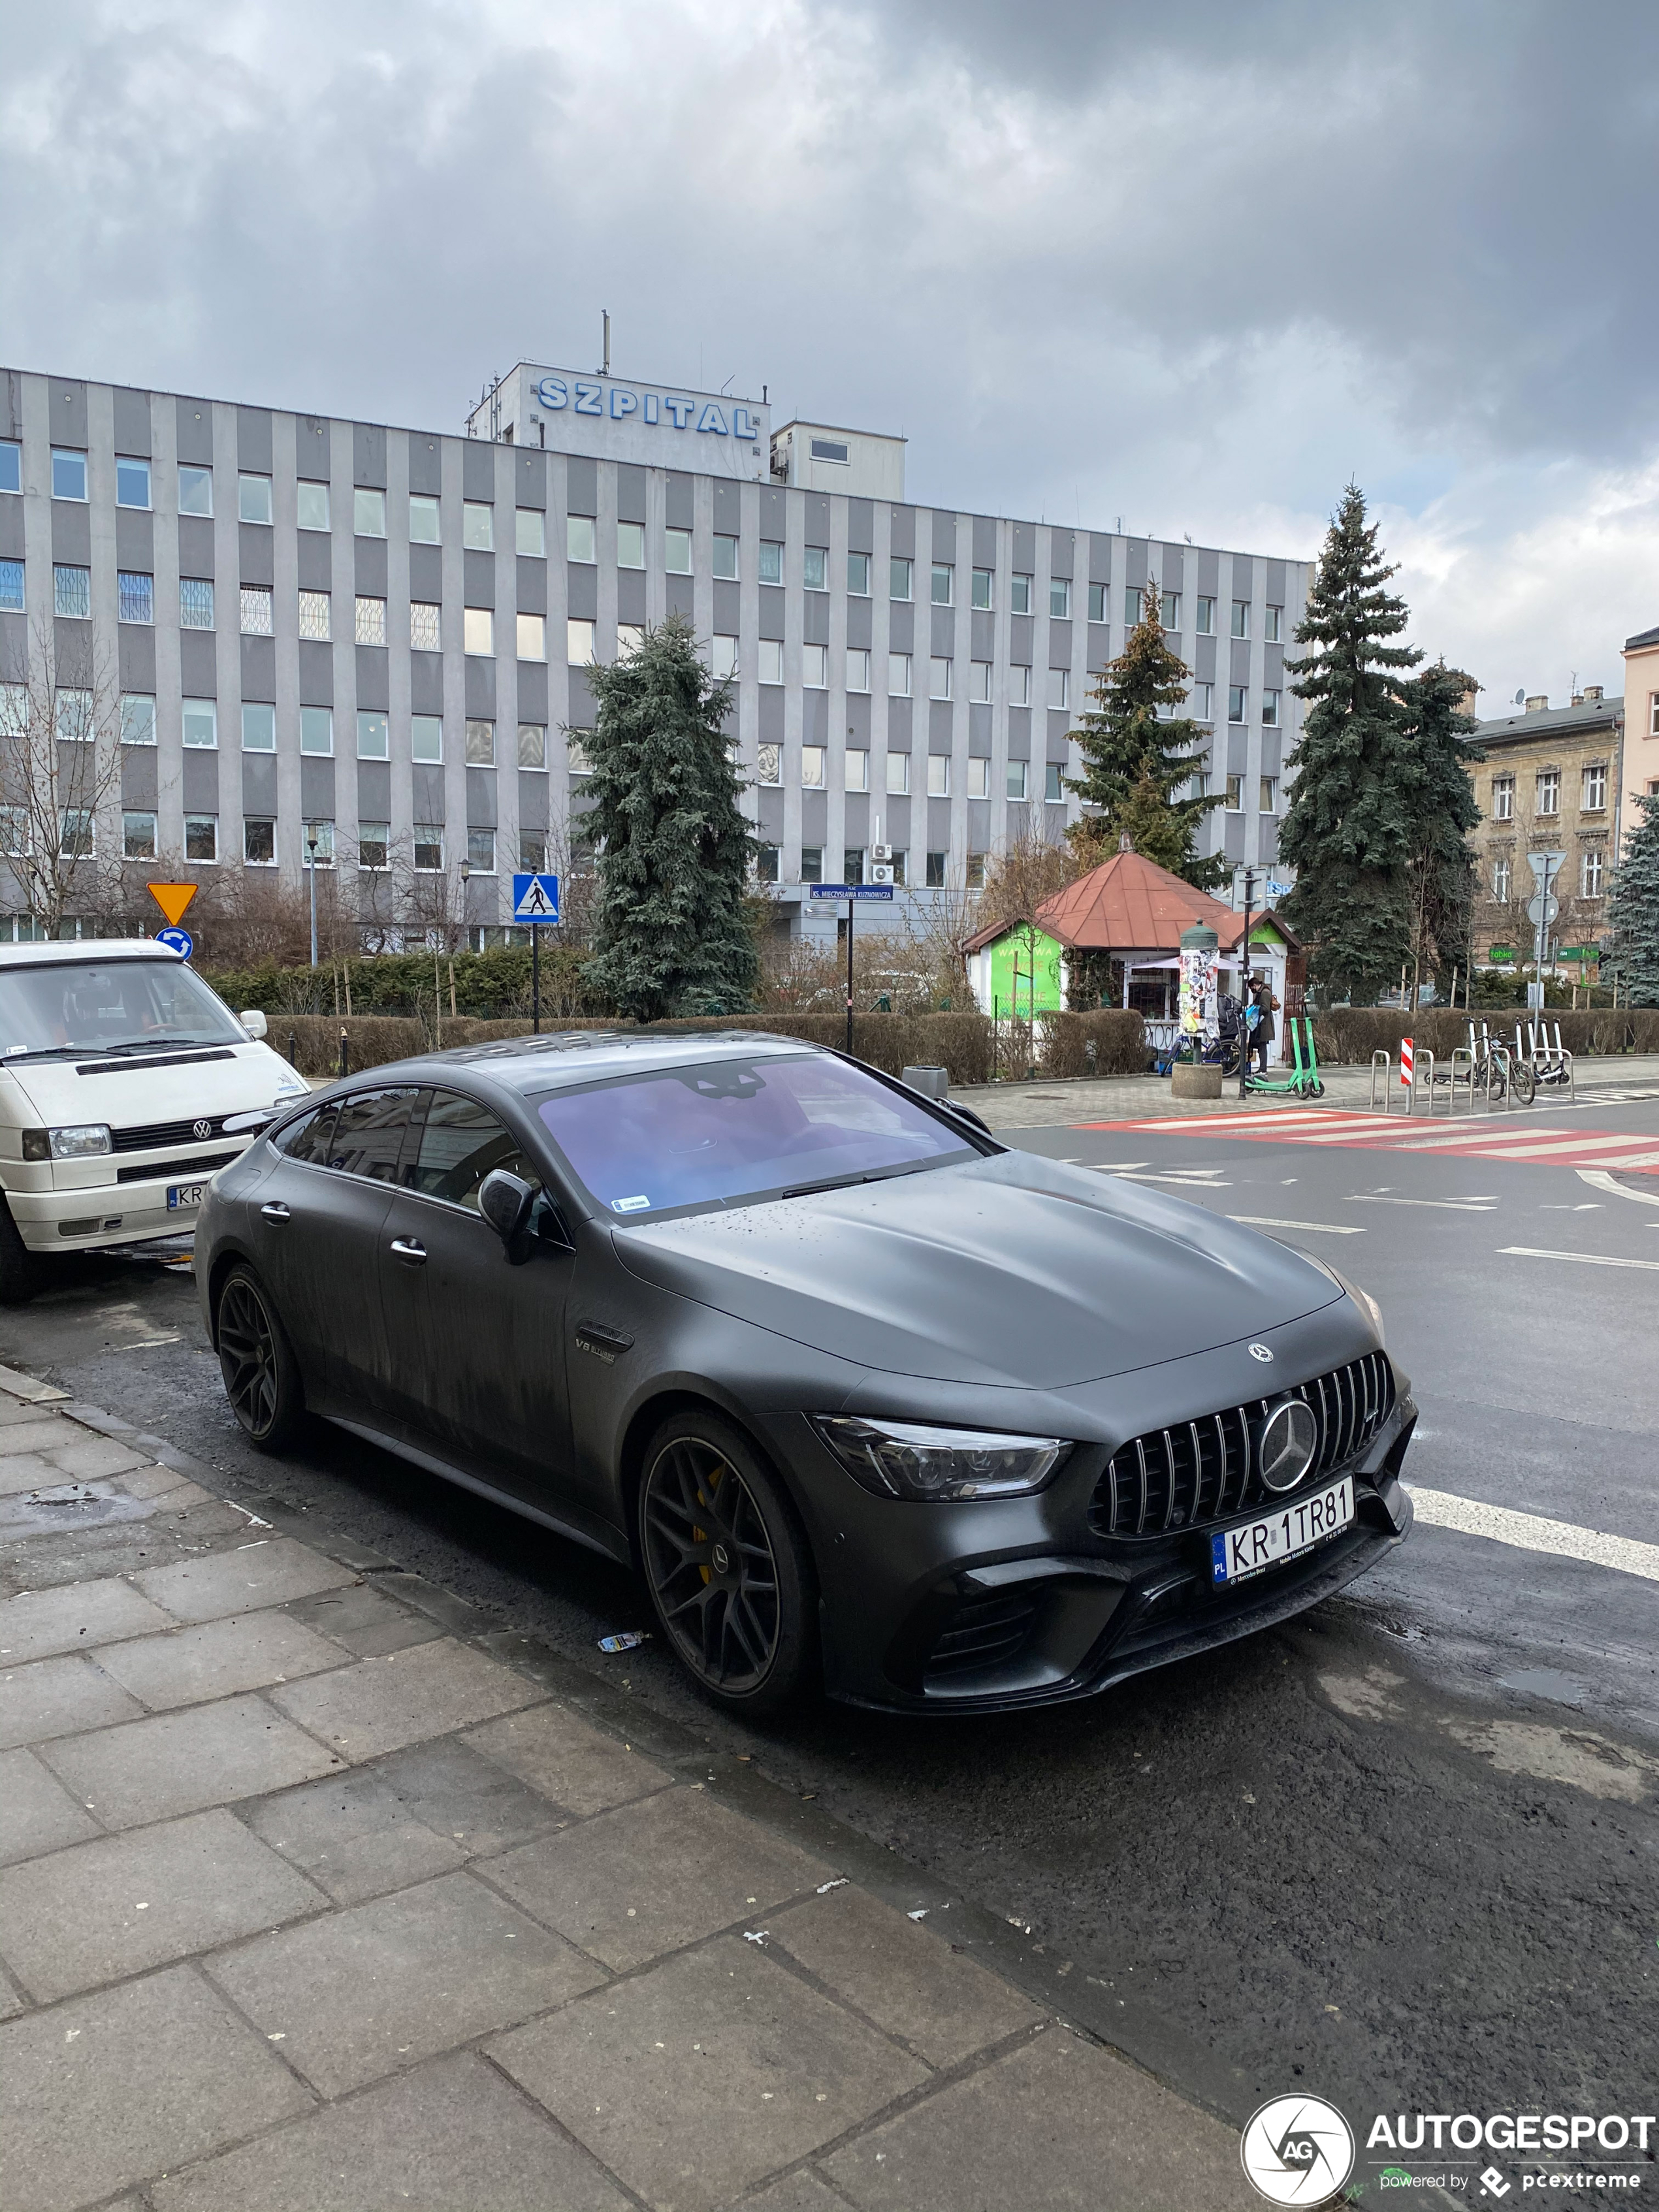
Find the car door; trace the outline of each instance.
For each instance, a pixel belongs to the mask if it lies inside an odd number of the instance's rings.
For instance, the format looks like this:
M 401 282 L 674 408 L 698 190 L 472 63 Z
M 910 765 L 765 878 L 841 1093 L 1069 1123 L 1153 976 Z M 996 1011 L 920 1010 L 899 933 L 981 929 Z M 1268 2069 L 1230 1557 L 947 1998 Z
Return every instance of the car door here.
M 487 1174 L 501 1167 L 540 1187 L 543 1172 L 490 1106 L 457 1091 L 424 1091 L 402 1181 L 380 1230 L 379 1277 L 391 1382 L 390 1408 L 412 1441 L 426 1437 L 438 1454 L 555 1513 L 568 1499 L 569 1431 L 565 1363 L 565 1317 L 574 1256 L 567 1246 L 533 1236 L 523 1262 L 513 1264 L 498 1234 L 478 1212 L 477 1192 Z
M 414 1085 L 369 1087 L 327 1103 L 283 1132 L 276 1165 L 257 1192 L 261 1263 L 305 1376 L 308 1397 L 319 1410 L 384 1409 L 388 1389 L 386 1341 L 378 1280 L 381 1230 L 392 1201 L 418 1092 Z

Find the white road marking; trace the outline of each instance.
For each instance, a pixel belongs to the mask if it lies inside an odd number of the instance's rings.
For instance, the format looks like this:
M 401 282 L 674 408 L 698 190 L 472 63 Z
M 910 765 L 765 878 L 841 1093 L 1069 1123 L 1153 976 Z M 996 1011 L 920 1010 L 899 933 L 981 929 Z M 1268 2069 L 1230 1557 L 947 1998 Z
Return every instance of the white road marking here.
M 1449 1528 L 1528 1550 L 1579 1559 L 1659 1582 L 1659 1545 L 1641 1541 L 1407 1483 L 1418 1517 L 1429 1525 Z
M 1162 1181 L 1192 1188 L 1220 1189 L 1232 1187 L 1230 1182 L 1214 1181 L 1212 1172 L 1197 1174 L 1143 1170 L 1112 1167 L 1103 1170 L 1123 1179 L 1143 1181 Z
M 1659 1261 L 1622 1257 L 1583 1252 L 1560 1251 L 1536 1248 L 1511 1247 L 1499 1249 L 1499 1255 L 1529 1256 L 1626 1268 L 1659 1272 Z
M 1285 1230 L 1346 1235 L 1368 1233 L 1362 1226 L 1351 1224 L 1331 1224 L 1297 1220 L 1279 1219 L 1275 1218 L 1230 1215 L 1229 1218 L 1244 1224 Z
M 1639 1203 L 1659 1206 L 1659 1182 L 1648 1191 L 1632 1189 L 1618 1182 L 1613 1175 L 1606 1170 L 1582 1168 L 1577 1170 L 1580 1179 L 1591 1186 Z
M 1348 1202 L 1386 1203 L 1401 1206 L 1425 1206 L 1468 1212 L 1491 1212 L 1497 1204 L 1496 1198 L 1462 1198 L 1446 1200 L 1416 1199 L 1379 1194 L 1351 1194 Z

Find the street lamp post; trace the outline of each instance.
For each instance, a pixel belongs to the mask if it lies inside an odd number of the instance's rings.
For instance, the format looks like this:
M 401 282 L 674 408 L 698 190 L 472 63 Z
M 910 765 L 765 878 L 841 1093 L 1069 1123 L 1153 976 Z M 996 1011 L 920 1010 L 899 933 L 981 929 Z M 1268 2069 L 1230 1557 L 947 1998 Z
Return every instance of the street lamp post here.
M 316 864 L 319 844 L 314 824 L 307 831 L 306 842 L 309 860 L 310 879 L 310 965 L 314 969 L 318 965 L 318 940 L 316 882 Z

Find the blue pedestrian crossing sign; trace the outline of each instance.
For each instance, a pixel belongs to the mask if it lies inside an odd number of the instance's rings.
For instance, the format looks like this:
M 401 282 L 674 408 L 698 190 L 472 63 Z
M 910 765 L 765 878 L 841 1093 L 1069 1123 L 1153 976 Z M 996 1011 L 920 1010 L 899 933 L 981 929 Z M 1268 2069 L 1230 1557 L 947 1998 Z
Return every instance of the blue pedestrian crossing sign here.
M 559 878 L 556 874 L 515 872 L 513 878 L 513 918 L 515 922 L 534 925 L 556 924 L 559 920 Z

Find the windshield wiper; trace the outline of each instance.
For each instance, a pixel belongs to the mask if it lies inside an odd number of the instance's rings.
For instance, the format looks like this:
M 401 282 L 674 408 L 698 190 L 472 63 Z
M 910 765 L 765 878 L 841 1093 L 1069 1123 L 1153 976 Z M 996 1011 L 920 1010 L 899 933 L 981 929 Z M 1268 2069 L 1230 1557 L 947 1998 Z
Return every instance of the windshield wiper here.
M 215 1040 L 188 1036 L 165 1036 L 127 1041 L 112 1044 L 83 1045 L 71 1048 L 80 1053 L 108 1056 L 135 1054 L 156 1049 L 167 1049 L 213 1043 Z
M 0 1060 L 0 1066 L 9 1066 L 36 1059 L 63 1056 L 81 1056 L 88 1048 L 72 1044 L 36 1048 L 7 1052 Z
M 837 1176 L 785 1188 L 779 1194 L 783 1200 L 864 1183 L 874 1179 L 871 1174 L 860 1172 Z

